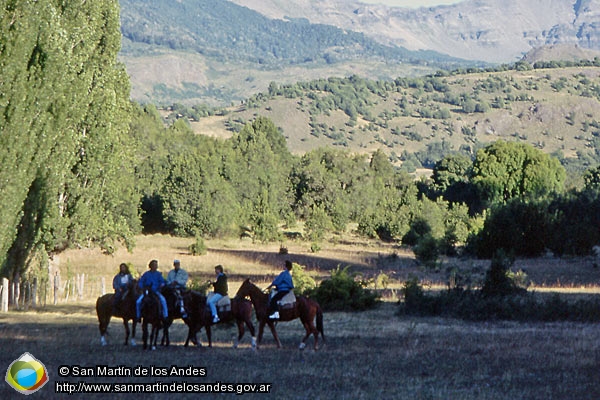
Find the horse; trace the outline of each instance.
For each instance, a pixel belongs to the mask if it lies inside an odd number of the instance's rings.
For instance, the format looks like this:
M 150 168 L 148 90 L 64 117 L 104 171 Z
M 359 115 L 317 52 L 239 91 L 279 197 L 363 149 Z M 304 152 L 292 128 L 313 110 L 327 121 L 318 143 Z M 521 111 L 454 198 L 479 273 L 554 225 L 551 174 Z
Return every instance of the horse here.
M 245 333 L 245 325 L 251 333 L 251 344 L 252 348 L 256 348 L 256 343 L 255 328 L 252 322 L 252 303 L 242 297 L 235 297 L 231 299 L 231 308 L 229 311 L 219 312 L 219 323 L 227 323 L 235 321 L 238 329 L 238 335 L 232 347 L 237 348 Z M 211 326 L 214 324 L 212 315 L 204 297 L 203 306 L 198 315 L 198 319 L 194 319 L 193 323 L 195 324 L 194 330 L 198 331 L 205 326 L 208 342 L 208 347 L 212 347 L 212 337 Z M 185 344 L 187 347 L 188 340 Z
M 305 334 L 299 346 L 302 351 L 306 346 L 306 341 L 312 333 L 314 337 L 314 349 L 318 350 L 318 335 L 320 332 L 323 342 L 325 342 L 325 338 L 323 330 L 323 314 L 320 305 L 315 301 L 304 296 L 297 296 L 293 309 L 279 309 L 280 315 L 279 321 L 291 321 L 299 317 L 307 333 Z M 276 342 L 278 348 L 282 347 L 275 326 L 275 321 L 270 319 L 268 313 L 269 299 L 269 295 L 265 293 L 247 278 L 240 287 L 235 297 L 242 298 L 249 296 L 254 307 L 259 324 L 258 342 L 257 347 L 261 343 L 265 325 L 268 325 Z M 316 328 L 314 323 L 316 318 Z
M 197 331 L 202 328 L 195 322 L 201 319 L 201 311 L 206 303 L 206 298 L 197 292 L 189 290 L 182 290 L 181 294 L 187 314 L 187 318 L 183 319 L 180 309 L 177 304 L 177 296 L 173 288 L 165 287 L 161 292 L 165 298 L 168 306 L 168 317 L 164 324 L 163 335 L 161 341 L 161 345 L 170 346 L 169 329 L 175 319 L 181 318 L 188 327 L 188 335 L 184 346 L 187 347 L 190 340 L 197 345 L 201 345 L 196 338 Z
M 124 344 L 127 345 L 130 336 L 129 321 L 132 320 L 131 339 L 131 345 L 136 346 L 135 338 L 136 326 L 136 301 L 139 293 L 137 291 L 137 281 L 133 281 L 133 285 L 125 294 L 121 300 L 118 310 L 113 310 L 113 303 L 115 294 L 106 294 L 98 298 L 96 304 L 96 310 L 99 324 L 101 346 L 107 345 L 106 335 L 107 329 L 110 322 L 111 316 L 119 317 L 123 319 L 123 323 L 125 331 L 125 340 Z
M 156 293 L 145 287 L 144 292 L 144 297 L 141 304 L 141 314 L 143 334 L 143 349 L 145 350 L 150 347 L 153 351 L 156 349 L 158 334 L 163 323 L 160 301 Z M 152 329 L 148 338 L 148 324 L 152 324 Z M 149 337 L 149 345 L 148 343 L 148 339 Z

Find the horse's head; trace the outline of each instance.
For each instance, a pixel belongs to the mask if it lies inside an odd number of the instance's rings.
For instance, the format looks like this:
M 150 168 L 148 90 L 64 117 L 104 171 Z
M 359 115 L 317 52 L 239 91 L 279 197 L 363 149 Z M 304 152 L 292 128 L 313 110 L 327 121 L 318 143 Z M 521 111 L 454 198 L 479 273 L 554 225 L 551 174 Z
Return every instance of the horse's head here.
M 252 285 L 249 278 L 248 278 L 246 279 L 245 279 L 235 295 L 235 298 L 245 298 L 245 297 L 250 295 Z

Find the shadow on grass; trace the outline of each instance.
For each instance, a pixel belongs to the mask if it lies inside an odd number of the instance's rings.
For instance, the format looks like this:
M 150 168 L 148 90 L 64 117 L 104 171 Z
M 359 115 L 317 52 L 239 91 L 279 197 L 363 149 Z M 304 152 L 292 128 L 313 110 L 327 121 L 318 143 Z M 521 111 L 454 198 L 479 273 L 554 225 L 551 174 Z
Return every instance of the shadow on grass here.
M 386 269 L 393 270 L 398 269 L 398 265 L 402 265 L 409 264 L 413 262 L 411 258 L 395 254 L 389 255 L 383 255 L 379 253 L 367 254 L 361 254 L 358 261 L 350 262 L 346 259 L 340 258 L 323 257 L 316 254 L 312 255 L 300 254 L 281 254 L 272 252 L 248 250 L 216 249 L 212 248 L 208 250 L 212 253 L 225 255 L 229 257 L 236 257 L 250 262 L 266 264 L 278 270 L 283 267 L 285 260 L 289 260 L 305 267 L 307 271 L 330 271 L 338 267 L 343 268 L 349 266 L 353 272 L 357 272 L 367 275 L 379 272 Z M 339 251 L 341 254 L 345 251 Z

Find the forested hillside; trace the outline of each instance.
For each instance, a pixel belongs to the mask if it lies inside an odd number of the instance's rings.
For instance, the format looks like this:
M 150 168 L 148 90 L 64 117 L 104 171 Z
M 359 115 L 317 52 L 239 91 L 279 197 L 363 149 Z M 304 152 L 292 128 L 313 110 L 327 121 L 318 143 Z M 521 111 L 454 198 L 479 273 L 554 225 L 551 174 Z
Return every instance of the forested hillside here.
M 284 65 L 320 63 L 333 63 L 344 60 L 362 58 L 378 58 L 386 61 L 415 63 L 437 61 L 459 61 L 446 55 L 430 51 L 409 51 L 401 47 L 383 45 L 359 33 L 323 24 L 310 24 L 306 19 L 271 20 L 249 9 L 224 0 L 208 0 L 176 1 L 158 0 L 150 2 L 137 0 L 121 0 L 122 10 L 122 35 L 133 42 L 167 47 L 176 50 L 194 51 L 218 59 L 223 62 L 240 60 L 259 64 L 266 68 L 280 67 Z
M 267 92 L 257 94 L 238 107 L 212 110 L 201 105 L 193 107 L 174 105 L 173 114 L 189 116 L 193 128 L 197 133 L 228 137 L 258 115 L 270 118 L 282 131 L 292 152 L 298 154 L 320 147 L 329 146 L 365 154 L 380 149 L 397 165 L 410 172 L 422 167 L 430 168 L 446 154 L 458 152 L 472 157 L 479 148 L 498 140 L 525 142 L 560 159 L 569 170 L 580 172 L 600 159 L 600 68 L 596 62 L 535 63 L 533 67 L 525 62 L 485 70 L 475 69 L 444 72 L 418 78 L 399 78 L 392 81 L 368 80 L 357 77 L 324 79 L 287 85 L 272 83 Z
M 132 0 L 121 0 L 121 12 L 123 47 L 120 56 L 126 65 L 133 82 L 132 97 L 138 101 L 167 102 L 181 101 L 189 103 L 195 99 L 221 105 L 237 102 L 265 89 L 270 81 L 275 79 L 283 83 L 318 77 L 339 76 L 356 73 L 366 76 L 393 78 L 399 75 L 476 64 L 431 51 L 410 51 L 400 46 L 382 44 L 360 33 L 326 24 L 311 24 L 305 19 L 272 20 L 254 11 L 225 0 L 148 1 Z

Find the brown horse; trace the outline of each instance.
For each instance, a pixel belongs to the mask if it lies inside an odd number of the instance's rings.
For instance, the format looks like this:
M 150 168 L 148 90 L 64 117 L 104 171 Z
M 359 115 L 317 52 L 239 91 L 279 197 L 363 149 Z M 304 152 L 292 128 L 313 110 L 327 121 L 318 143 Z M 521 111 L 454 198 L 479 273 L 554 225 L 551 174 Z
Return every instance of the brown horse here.
M 219 323 L 227 323 L 235 321 L 238 329 L 238 335 L 233 345 L 234 348 L 237 348 L 245 333 L 245 325 L 251 333 L 251 344 L 252 348 L 256 348 L 256 342 L 255 329 L 252 320 L 252 303 L 242 297 L 237 297 L 231 298 L 231 310 L 219 313 Z M 205 327 L 208 341 L 208 346 L 212 348 L 212 336 L 211 327 L 213 324 L 212 320 L 213 318 L 206 302 L 206 297 L 204 301 L 204 306 L 199 315 L 201 317 L 196 321 L 195 331 L 199 331 L 203 327 Z
M 131 341 L 131 345 L 135 347 L 136 315 L 136 301 L 138 296 L 137 287 L 137 281 L 134 281 L 132 286 L 121 301 L 117 310 L 113 310 L 113 306 L 114 294 L 106 294 L 98 298 L 96 304 L 96 310 L 99 322 L 99 328 L 101 337 L 100 339 L 103 346 L 107 344 L 106 335 L 107 329 L 112 316 L 123 318 L 123 323 L 125 330 L 125 340 L 124 344 L 127 346 L 130 334 L 129 325 L 129 321 L 132 320 Z
M 312 333 L 314 336 L 314 349 L 318 350 L 318 335 L 320 332 L 324 343 L 325 339 L 323 331 L 323 313 L 318 303 L 304 296 L 297 296 L 295 306 L 290 309 L 279 309 L 280 315 L 279 321 L 290 321 L 299 317 L 307 333 L 305 334 L 299 346 L 300 349 L 304 349 L 306 345 L 306 341 Z M 261 341 L 264 330 L 264 326 L 268 325 L 279 348 L 282 346 L 275 328 L 275 321 L 269 319 L 268 311 L 269 299 L 269 295 L 265 293 L 247 278 L 242 284 L 235 297 L 242 298 L 249 296 L 254 307 L 259 324 L 258 343 L 257 348 Z M 316 328 L 314 323 L 316 318 Z
M 168 317 L 165 324 L 161 341 L 161 345 L 170 346 L 169 329 L 175 319 L 181 318 L 188 327 L 188 336 L 185 344 L 186 348 L 190 340 L 197 345 L 201 345 L 196 338 L 196 333 L 202 327 L 196 322 L 201 319 L 203 307 L 206 305 L 206 297 L 198 292 L 190 290 L 181 290 L 181 294 L 187 314 L 187 318 L 183 319 L 181 311 L 177 305 L 177 297 L 173 288 L 165 287 L 161 292 L 165 298 L 168 306 Z
M 149 348 L 155 351 L 159 332 L 163 326 L 163 322 L 160 301 L 156 293 L 147 288 L 144 291 L 144 297 L 141 303 L 141 316 L 143 333 L 142 337 L 143 341 L 143 349 L 145 350 Z M 148 334 L 148 327 L 149 323 L 152 327 L 152 330 Z

